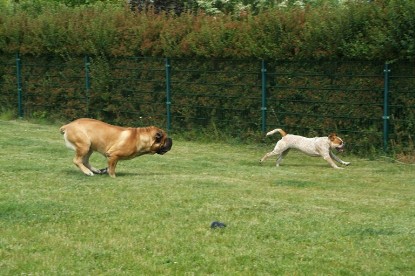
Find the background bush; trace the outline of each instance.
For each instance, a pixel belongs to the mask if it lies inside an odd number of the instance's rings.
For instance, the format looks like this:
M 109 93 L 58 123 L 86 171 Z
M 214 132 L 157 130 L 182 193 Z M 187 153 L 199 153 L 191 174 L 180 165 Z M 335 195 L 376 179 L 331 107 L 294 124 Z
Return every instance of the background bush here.
M 98 2 L 92 5 L 81 5 L 73 7 L 56 2 L 44 1 L 25 2 L 8 9 L 2 9 L 0 13 L 0 51 L 6 53 L 17 53 L 37 55 L 100 54 L 111 56 L 128 56 L 209 57 L 255 58 L 278 59 L 352 59 L 386 61 L 393 60 L 413 60 L 415 56 L 415 1 L 391 0 L 389 1 L 349 1 L 341 5 L 316 5 L 280 7 L 269 8 L 257 13 L 248 10 L 243 13 L 236 13 L 210 15 L 202 12 L 182 12 L 179 17 L 173 13 L 166 14 L 148 9 L 141 12 L 134 11 L 127 5 Z

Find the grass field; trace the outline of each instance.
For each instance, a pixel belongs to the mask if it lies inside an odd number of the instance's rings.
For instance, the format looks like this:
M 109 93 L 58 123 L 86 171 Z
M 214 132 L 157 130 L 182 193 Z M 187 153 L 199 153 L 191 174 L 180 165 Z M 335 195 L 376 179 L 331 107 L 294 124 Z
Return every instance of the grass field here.
M 323 159 L 307 157 L 292 151 L 279 169 L 274 166 L 275 160 L 259 165 L 258 159 L 273 147 L 272 139 L 267 145 L 246 145 L 190 142 L 174 138 L 173 149 L 165 155 L 145 156 L 119 163 L 115 180 L 106 176 L 85 177 L 72 163 L 73 153 L 66 148 L 56 125 L 39 125 L 21 121 L 0 121 L 0 183 L 0 275 L 203 275 L 207 274 L 226 275 L 348 275 L 365 274 L 388 275 L 415 275 L 415 166 L 394 163 L 384 159 L 370 161 L 346 155 L 341 158 L 353 164 L 343 170 L 333 170 Z M 98 167 L 105 167 L 105 159 L 96 153 L 91 160 Z M 210 230 L 210 223 L 217 220 L 227 224 L 227 228 Z

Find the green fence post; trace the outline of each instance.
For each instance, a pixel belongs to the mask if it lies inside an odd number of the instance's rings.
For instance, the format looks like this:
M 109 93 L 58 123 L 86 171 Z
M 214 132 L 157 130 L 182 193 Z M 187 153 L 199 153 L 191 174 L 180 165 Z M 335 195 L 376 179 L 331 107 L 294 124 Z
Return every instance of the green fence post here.
M 90 67 L 90 63 L 89 56 L 87 55 L 84 56 L 85 75 L 85 84 L 86 108 L 86 113 L 88 117 L 89 115 L 89 111 L 90 93 L 90 73 L 89 75 Z
M 261 81 L 262 79 L 261 86 L 262 92 L 261 111 L 262 127 L 261 129 L 264 134 L 266 131 L 266 118 L 267 112 L 266 114 L 267 109 L 266 104 L 266 98 L 267 86 L 266 88 L 267 82 L 267 76 L 266 61 L 264 60 L 262 60 L 261 69 Z
M 383 148 L 385 152 L 388 150 L 388 142 L 389 132 L 388 134 L 389 128 L 389 118 L 390 120 L 388 108 L 389 109 L 388 101 L 389 87 L 389 76 L 390 70 L 387 63 L 385 63 L 384 68 L 384 100 L 383 104 L 384 108 L 383 117 Z
M 171 104 L 170 94 L 171 78 L 171 69 L 170 60 L 171 59 L 167 58 L 165 60 L 165 64 L 166 84 L 166 104 L 167 120 L 167 124 L 166 129 L 167 127 L 167 132 L 169 132 L 171 128 L 171 114 L 170 110 Z
M 16 56 L 16 75 L 17 81 L 18 99 L 18 116 L 19 118 L 23 118 L 22 99 L 22 85 L 21 66 L 21 61 L 19 53 L 17 53 Z

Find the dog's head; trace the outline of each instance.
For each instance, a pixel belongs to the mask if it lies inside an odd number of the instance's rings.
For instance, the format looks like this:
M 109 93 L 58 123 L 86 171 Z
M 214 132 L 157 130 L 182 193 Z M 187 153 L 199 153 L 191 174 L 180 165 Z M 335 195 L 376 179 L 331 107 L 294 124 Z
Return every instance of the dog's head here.
M 344 149 L 345 144 L 341 138 L 336 135 L 338 134 L 334 133 L 331 133 L 328 137 L 330 141 L 330 148 L 335 149 L 338 151 L 342 152 Z
M 153 136 L 154 141 L 151 147 L 151 151 L 156 153 L 162 155 L 166 153 L 171 150 L 172 146 L 172 139 L 167 137 L 167 134 L 162 130 L 158 128 L 154 128 L 154 138 Z

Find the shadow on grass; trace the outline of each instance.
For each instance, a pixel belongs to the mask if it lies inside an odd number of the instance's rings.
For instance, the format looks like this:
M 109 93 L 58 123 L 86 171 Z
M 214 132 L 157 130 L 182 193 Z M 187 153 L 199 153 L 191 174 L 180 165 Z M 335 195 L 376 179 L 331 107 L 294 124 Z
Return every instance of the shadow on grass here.
M 276 169 L 280 169 L 292 167 L 299 167 L 297 168 L 305 167 L 309 168 L 310 167 L 316 167 L 323 168 L 332 169 L 330 165 L 327 163 L 321 162 L 323 163 L 311 163 L 307 162 L 301 163 L 288 163 L 290 162 L 280 164 L 280 165 L 278 168 L 275 164 L 275 162 L 274 161 L 272 165 L 271 163 L 271 167 L 275 167 Z M 267 164 L 272 162 L 260 163 L 258 162 L 260 166 L 269 167 L 269 164 Z
M 348 236 L 358 236 L 362 237 L 371 236 L 381 236 L 385 235 L 386 236 L 398 234 L 393 230 L 389 229 L 383 229 L 368 227 L 364 228 L 360 227 L 359 228 L 355 228 L 350 230 L 343 235 Z
M 137 176 L 147 176 L 167 175 L 170 173 L 165 173 L 157 171 L 151 172 L 147 171 L 143 172 L 144 171 L 128 172 L 124 172 L 116 172 L 116 178 L 122 177 Z M 84 175 L 80 170 L 76 169 L 66 169 L 61 171 L 63 175 L 64 174 L 68 176 L 79 176 L 87 178 L 91 176 Z M 94 177 L 97 177 L 110 178 L 108 174 L 94 174 L 93 178 Z
M 281 180 L 277 181 L 276 186 L 280 186 L 295 187 L 309 187 L 321 185 L 319 183 L 310 181 L 297 180 L 293 179 L 295 180 Z

